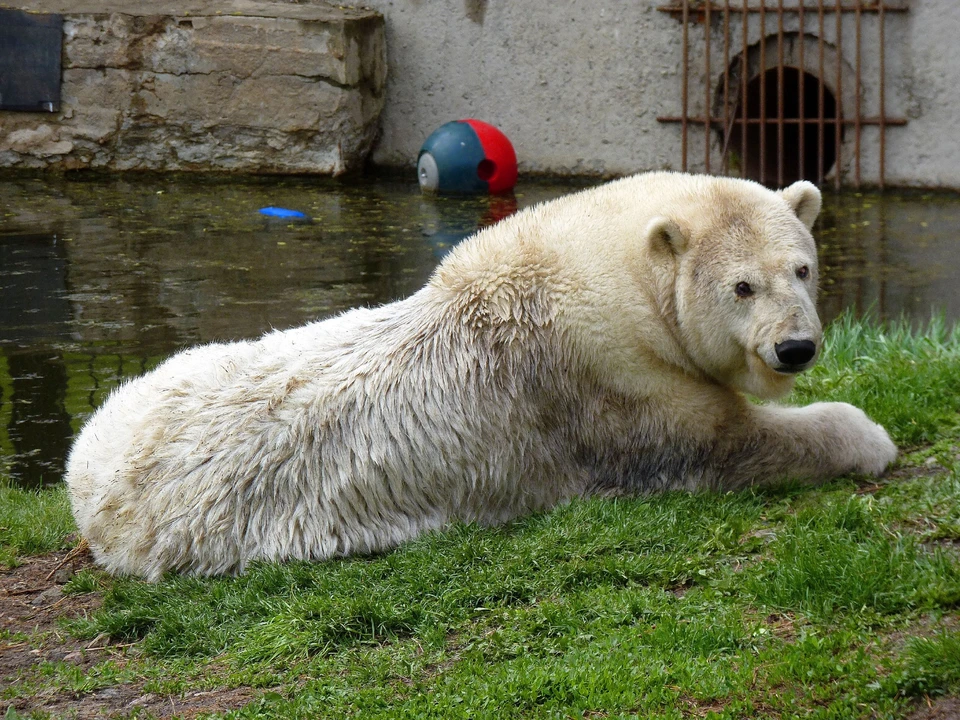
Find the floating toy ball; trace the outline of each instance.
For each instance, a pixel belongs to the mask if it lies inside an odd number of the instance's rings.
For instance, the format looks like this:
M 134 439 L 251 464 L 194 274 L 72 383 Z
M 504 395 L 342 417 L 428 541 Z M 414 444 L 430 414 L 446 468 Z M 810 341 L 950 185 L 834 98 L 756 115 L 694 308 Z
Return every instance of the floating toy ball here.
M 292 221 L 305 221 L 311 219 L 305 213 L 295 210 L 271 206 L 259 209 L 259 213 L 270 218 Z
M 516 183 L 518 171 L 515 151 L 508 138 L 499 130 L 490 124 L 474 119 L 465 119 L 447 123 L 441 126 L 426 139 L 419 153 L 417 170 L 420 187 L 424 192 L 455 193 L 500 193 L 510 191 Z

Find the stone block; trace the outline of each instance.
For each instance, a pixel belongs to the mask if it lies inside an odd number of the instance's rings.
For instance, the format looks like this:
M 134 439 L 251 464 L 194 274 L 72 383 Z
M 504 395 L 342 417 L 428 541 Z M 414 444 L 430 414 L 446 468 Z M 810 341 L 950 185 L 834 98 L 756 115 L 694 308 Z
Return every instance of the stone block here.
M 319 0 L 299 3 L 228 0 L 211 9 L 206 3 L 175 0 L 156 2 L 118 0 L 108 7 L 78 0 L 36 0 L 25 10 L 64 14 L 64 43 L 61 112 L 49 115 L 0 112 L 0 166 L 177 170 L 225 170 L 280 173 L 340 173 L 362 164 L 376 135 L 386 79 L 386 56 L 383 18 L 375 12 L 335 6 Z

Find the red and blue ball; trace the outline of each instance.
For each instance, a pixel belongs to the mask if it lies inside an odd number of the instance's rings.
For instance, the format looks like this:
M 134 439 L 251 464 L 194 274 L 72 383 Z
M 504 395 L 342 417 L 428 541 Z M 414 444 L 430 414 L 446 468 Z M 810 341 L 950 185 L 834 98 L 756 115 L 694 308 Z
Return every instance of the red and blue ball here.
M 513 147 L 508 138 L 497 128 L 487 123 L 474 119 L 464 119 L 447 123 L 441 126 L 428 137 L 419 152 L 417 170 L 420 187 L 425 192 L 447 193 L 494 194 L 509 192 L 515 186 L 518 174 L 516 155 Z

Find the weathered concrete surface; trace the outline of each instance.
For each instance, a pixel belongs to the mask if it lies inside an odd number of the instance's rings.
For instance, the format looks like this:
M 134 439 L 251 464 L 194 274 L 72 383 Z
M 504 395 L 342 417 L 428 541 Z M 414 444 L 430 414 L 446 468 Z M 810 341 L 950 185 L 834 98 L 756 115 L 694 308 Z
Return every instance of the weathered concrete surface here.
M 376 163 L 411 167 L 424 140 L 440 123 L 472 116 L 498 125 L 516 146 L 521 172 L 615 175 L 658 168 L 680 169 L 681 133 L 679 125 L 658 123 L 657 115 L 680 115 L 682 24 L 656 8 L 668 1 L 600 2 L 593 0 L 529 0 L 525 2 L 492 2 L 488 0 L 362 0 L 386 16 L 389 76 L 382 134 L 372 157 Z M 910 9 L 908 13 L 887 13 L 886 35 L 887 113 L 909 119 L 907 126 L 887 128 L 887 184 L 960 187 L 960 144 L 955 127 L 960 111 L 960 66 L 951 52 L 960 23 L 960 4 L 955 0 L 894 0 Z M 690 24 L 691 108 L 702 108 L 705 93 L 703 25 Z M 878 55 L 875 17 L 866 16 L 863 39 L 864 101 L 875 104 L 878 90 L 874 71 Z M 876 128 L 868 128 L 864 134 L 863 167 L 865 183 L 877 176 L 879 148 Z M 714 90 L 722 62 L 723 36 L 719 13 L 715 13 L 711 49 Z M 691 133 L 689 169 L 703 169 L 703 133 Z M 843 33 L 843 59 L 852 68 L 855 64 L 856 40 L 851 23 Z M 756 44 L 761 36 L 758 17 L 751 17 L 749 43 Z M 853 158 L 854 132 L 844 138 L 843 158 Z M 766 36 L 776 35 L 776 17 L 768 13 Z M 719 142 L 713 137 L 713 170 L 720 158 Z M 807 36 L 814 32 L 816 12 L 808 13 Z M 833 40 L 833 15 L 826 22 L 827 42 Z M 739 42 L 737 14 L 732 35 Z M 853 172 L 844 159 L 844 176 Z M 796 6 L 798 0 L 785 0 L 784 6 Z
M 362 164 L 374 140 L 383 103 L 386 68 L 383 18 L 376 12 L 334 6 L 318 1 L 301 4 L 240 0 L 212 3 L 179 0 L 94 2 L 90 0 L 35 0 L 7 6 L 34 12 L 59 13 L 64 16 L 62 107 L 57 114 L 0 112 L 0 166 L 30 167 L 177 170 L 222 170 L 273 173 L 340 173 Z
M 334 144 L 304 142 L 304 132 L 256 126 L 258 107 L 297 126 L 335 101 L 352 110 L 333 110 L 334 117 L 370 118 L 385 97 L 380 136 L 371 158 L 381 165 L 413 167 L 422 142 L 440 123 L 471 116 L 495 123 L 513 140 L 522 172 L 615 175 L 660 168 L 680 169 L 681 134 L 679 125 L 659 123 L 656 116 L 680 114 L 682 24 L 656 8 L 668 0 L 606 3 L 589 0 L 527 0 L 518 3 L 483 0 L 360 0 L 384 15 L 389 79 L 381 92 L 384 61 L 360 71 L 366 91 L 348 98 L 343 89 L 358 86 L 333 80 L 314 101 L 300 103 L 294 110 L 274 111 L 251 84 L 234 93 L 226 76 L 203 87 L 216 111 L 206 144 L 190 140 L 202 120 L 193 120 L 167 140 L 152 112 L 174 92 L 186 95 L 187 76 L 170 71 L 157 90 L 142 88 L 133 93 L 120 77 L 106 82 L 107 71 L 79 65 L 65 71 L 65 92 L 70 84 L 101 104 L 78 128 L 66 132 L 47 115 L 15 126 L 0 113 L 0 164 L 47 164 L 51 158 L 101 157 L 118 136 L 116 125 L 126 123 L 124 141 L 148 158 L 161 152 L 176 167 L 190 167 L 209 156 L 221 161 L 220 144 L 236 143 L 240 151 L 222 158 L 223 167 L 248 168 L 247 153 L 269 155 L 263 169 L 301 155 L 305 171 L 337 163 Z M 887 0 L 908 7 L 910 12 L 886 14 L 886 113 L 909 120 L 907 126 L 886 129 L 886 173 L 887 184 L 960 188 L 960 141 L 953 126 L 960 115 L 960 66 L 947 51 L 960 21 L 958 0 Z M 162 37 L 175 46 L 190 29 L 178 26 L 181 19 L 193 22 L 262 17 L 263 8 L 283 7 L 284 17 L 303 20 L 297 13 L 320 12 L 316 4 L 213 2 L 179 2 L 183 13 Z M 878 102 L 876 21 L 867 13 L 863 45 L 864 79 L 861 98 L 872 115 Z M 701 25 L 690 25 L 690 112 L 703 111 L 706 82 L 701 65 L 705 50 Z M 105 17 L 147 17 L 155 11 L 148 3 L 86 1 L 90 12 Z M 879 168 L 879 140 L 876 126 L 864 128 L 862 167 L 865 183 L 876 181 Z M 231 54 L 264 62 L 263 74 L 275 57 L 313 58 L 278 41 L 272 52 L 237 51 Z M 711 48 L 714 91 L 722 59 L 723 33 L 716 16 Z M 704 169 L 704 134 L 690 132 L 689 169 Z M 849 23 L 841 45 L 845 79 L 855 64 L 855 38 Z M 854 132 L 845 134 L 842 176 L 852 175 Z M 758 18 L 752 17 L 747 40 L 754 47 L 761 36 Z M 713 170 L 719 163 L 722 149 L 715 133 L 710 139 Z M 295 88 L 307 79 L 284 61 L 288 80 Z M 107 34 L 101 38 L 123 60 L 123 43 Z M 359 25 L 370 13 L 342 10 Z M 842 92 L 844 103 L 856 102 L 847 79 Z M 34 147 L 33 154 L 10 156 L 13 147 Z M 200 108 L 184 108 L 199 117 L 210 117 L 199 98 Z M 58 9 L 54 0 L 37 0 L 29 5 Z M 814 14 L 808 14 L 806 38 L 814 37 Z M 826 42 L 835 42 L 832 19 L 826 23 Z M 4 144 L 3 132 L 27 131 Z M 113 72 L 138 73 L 129 62 Z M 768 17 L 767 38 L 776 33 L 775 22 Z M 59 0 L 59 10 L 67 12 L 72 0 Z M 788 16 L 787 32 L 796 32 L 795 20 Z M 183 49 L 180 58 L 199 62 Z M 145 109 L 132 108 L 136 97 Z M 115 139 L 100 145 L 97 137 Z M 101 15 L 107 6 L 115 16 Z

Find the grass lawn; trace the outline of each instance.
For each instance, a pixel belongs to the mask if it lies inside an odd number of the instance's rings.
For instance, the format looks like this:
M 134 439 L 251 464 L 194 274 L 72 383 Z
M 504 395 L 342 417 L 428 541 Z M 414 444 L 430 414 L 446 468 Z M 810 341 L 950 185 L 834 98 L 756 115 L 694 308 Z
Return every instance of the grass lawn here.
M 171 577 L 157 584 L 107 577 L 79 553 L 65 555 L 76 541 L 63 490 L 31 493 L 0 487 L 0 630 L 0 705 L 8 718 L 62 716 L 287 718 L 358 717 L 420 718 L 866 718 L 947 717 L 960 691 L 960 334 L 936 322 L 918 333 L 843 320 L 829 327 L 823 363 L 800 380 L 790 403 L 827 399 L 854 402 L 887 427 L 903 451 L 898 465 L 879 482 L 850 476 L 818 488 L 786 488 L 730 494 L 670 494 L 628 499 L 582 501 L 493 530 L 461 525 L 423 538 L 386 555 L 314 564 L 258 565 L 241 577 L 222 579 Z

